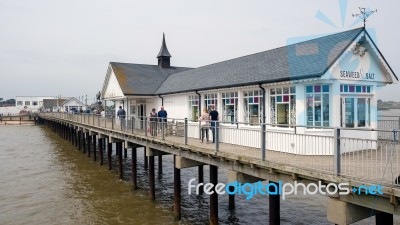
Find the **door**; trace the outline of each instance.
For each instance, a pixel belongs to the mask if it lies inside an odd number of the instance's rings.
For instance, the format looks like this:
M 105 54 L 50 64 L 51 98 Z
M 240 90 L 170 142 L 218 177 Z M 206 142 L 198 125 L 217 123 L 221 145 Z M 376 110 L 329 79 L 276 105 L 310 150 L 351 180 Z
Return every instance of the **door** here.
M 146 111 L 146 104 L 138 104 L 138 111 L 137 109 L 139 123 L 140 125 L 140 129 L 144 129 L 146 120 L 145 121 Z
M 277 104 L 277 124 L 283 124 L 287 125 L 289 121 L 289 104 Z

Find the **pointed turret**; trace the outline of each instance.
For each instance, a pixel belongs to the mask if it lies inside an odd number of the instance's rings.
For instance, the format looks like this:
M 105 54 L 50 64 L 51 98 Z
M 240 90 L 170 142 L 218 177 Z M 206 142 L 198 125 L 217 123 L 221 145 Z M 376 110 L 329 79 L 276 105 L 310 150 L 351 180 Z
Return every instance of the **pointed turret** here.
M 167 68 L 170 67 L 170 58 L 171 56 L 167 48 L 165 40 L 165 35 L 163 32 L 163 37 L 162 44 L 161 48 L 157 56 L 158 60 L 158 65 L 163 68 Z

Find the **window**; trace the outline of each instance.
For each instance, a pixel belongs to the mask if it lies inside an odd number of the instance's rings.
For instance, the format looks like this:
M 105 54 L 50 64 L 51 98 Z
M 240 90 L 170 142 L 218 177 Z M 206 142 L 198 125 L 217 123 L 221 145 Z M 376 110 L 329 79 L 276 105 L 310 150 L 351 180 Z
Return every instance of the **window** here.
M 196 121 L 198 120 L 199 114 L 199 99 L 197 95 L 192 95 L 194 96 L 189 96 L 189 120 Z
M 222 93 L 222 100 L 223 110 L 222 115 L 223 121 L 232 122 L 237 122 L 237 118 L 238 98 L 238 92 L 228 92 L 226 93 Z
M 274 88 L 270 89 L 270 98 L 271 124 L 289 124 L 293 125 L 296 124 L 296 108 L 295 87 L 284 87 L 282 88 Z
M 23 104 L 23 101 L 17 101 L 17 105 L 20 106 L 24 105 Z
M 204 107 L 208 109 L 208 113 L 209 112 L 213 109 L 210 107 L 214 106 L 216 110 L 217 108 L 217 94 L 215 93 L 213 94 L 205 94 L 204 99 Z
M 370 98 L 366 97 L 342 97 L 342 103 L 344 107 L 342 105 L 341 119 L 342 117 L 342 126 L 347 127 L 369 127 L 370 125 L 370 102 L 371 102 Z
M 30 101 L 25 101 L 25 106 L 29 106 L 30 105 Z
M 262 120 L 263 114 L 262 116 L 262 111 L 263 103 L 262 105 L 263 100 L 262 95 L 262 91 L 260 90 L 254 90 L 252 91 L 244 91 L 244 121 L 253 125 L 259 124 Z
M 360 85 L 341 85 L 340 88 L 340 92 L 343 93 L 371 93 L 371 88 L 370 86 Z
M 314 85 L 312 86 L 306 86 L 307 109 L 307 126 L 329 126 L 329 89 L 330 89 L 329 85 Z
M 38 104 L 38 102 L 36 101 L 32 101 L 32 105 L 35 106 L 39 105 Z

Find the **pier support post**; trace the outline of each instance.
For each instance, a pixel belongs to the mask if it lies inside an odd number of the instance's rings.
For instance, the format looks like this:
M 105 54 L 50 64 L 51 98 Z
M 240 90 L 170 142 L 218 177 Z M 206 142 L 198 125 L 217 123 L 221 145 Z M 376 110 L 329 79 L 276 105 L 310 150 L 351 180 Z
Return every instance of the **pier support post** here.
M 96 144 L 97 140 L 96 135 L 93 135 L 92 139 L 93 137 L 93 161 L 94 161 L 98 160 L 95 158 L 97 158 L 96 151 L 96 146 L 97 142 Z
M 124 143 L 120 142 L 116 142 L 116 150 L 118 153 L 118 169 L 119 179 L 123 180 L 123 167 L 122 156 L 123 158 L 122 154 L 122 150 L 123 146 L 121 145 Z
M 75 128 L 74 129 L 75 135 L 75 147 L 78 148 L 79 142 L 79 134 L 77 133 L 80 131 Z
M 203 165 L 199 165 L 198 168 L 198 183 L 204 183 L 204 170 Z M 199 194 L 203 194 L 204 192 L 204 190 L 203 185 L 199 187 Z
M 393 214 L 390 214 L 385 212 L 381 212 L 381 213 L 375 215 L 376 221 L 376 225 L 393 225 Z
M 111 170 L 112 170 L 112 143 L 108 142 L 110 141 L 108 139 L 107 153 L 107 157 L 108 169 Z
M 87 157 L 90 158 L 91 156 L 91 137 L 89 133 L 87 133 Z
M 83 136 L 82 141 L 83 149 L 82 153 L 85 154 L 86 154 L 87 148 L 87 137 L 88 133 L 83 132 Z
M 103 165 L 104 161 L 103 163 L 103 152 L 104 138 L 99 138 L 98 141 L 99 141 L 98 145 L 99 153 L 99 164 L 102 165 Z
M 127 156 L 127 146 L 124 146 L 124 157 L 126 160 Z
M 176 159 L 174 155 L 174 208 L 175 220 L 181 220 L 181 171 L 180 169 L 176 167 Z
M 149 166 L 148 174 L 149 180 L 149 194 L 151 199 L 154 200 L 155 200 L 155 179 L 154 162 L 154 156 L 152 152 L 152 149 L 149 148 L 148 156 Z M 148 148 L 147 146 L 146 148 Z
M 214 193 L 210 195 L 210 224 L 213 225 L 217 225 L 218 223 L 218 195 L 215 191 L 215 187 L 218 183 L 218 167 L 213 165 L 208 166 L 210 167 L 209 172 L 210 170 L 210 183 L 212 183 L 214 185 L 211 191 L 215 192 Z
M 228 195 L 229 197 L 229 201 L 228 210 L 234 210 L 235 208 L 235 194 L 230 194 Z M 234 187 L 233 186 L 229 186 L 229 191 L 232 192 L 234 191 Z
M 148 168 L 148 162 L 146 152 L 146 146 L 144 149 L 144 169 L 147 170 Z
M 75 131 L 74 127 L 69 128 L 71 129 L 71 143 L 74 147 L 75 145 L 75 140 L 76 134 L 75 136 Z
M 137 190 L 138 186 L 137 185 L 137 146 L 135 145 L 133 146 L 132 147 L 132 165 L 132 182 L 133 190 Z
M 79 129 L 78 131 L 78 141 L 77 139 L 78 145 L 78 149 L 79 151 L 82 150 L 82 143 L 81 145 L 82 141 L 81 143 L 82 137 L 82 133 Z
M 279 225 L 280 223 L 280 195 L 276 194 L 278 195 L 269 195 L 269 224 L 272 225 Z M 273 183 L 277 186 L 271 185 L 270 188 L 270 193 L 273 192 L 279 193 L 279 190 L 276 189 L 280 186 L 276 183 L 272 182 L 270 183 Z
M 159 154 L 158 159 L 158 175 L 162 175 L 162 154 Z

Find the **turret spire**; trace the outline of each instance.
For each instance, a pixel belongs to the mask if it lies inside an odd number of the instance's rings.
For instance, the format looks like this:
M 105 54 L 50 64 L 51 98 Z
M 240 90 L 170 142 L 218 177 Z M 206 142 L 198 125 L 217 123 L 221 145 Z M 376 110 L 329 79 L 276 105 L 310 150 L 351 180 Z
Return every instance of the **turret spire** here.
M 161 48 L 157 56 L 158 60 L 158 65 L 164 68 L 170 67 L 170 58 L 171 56 L 167 48 L 165 40 L 165 35 L 163 32 L 163 37 L 162 44 Z

